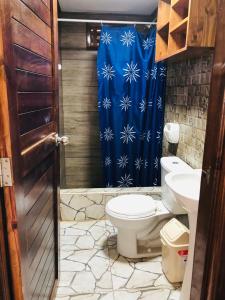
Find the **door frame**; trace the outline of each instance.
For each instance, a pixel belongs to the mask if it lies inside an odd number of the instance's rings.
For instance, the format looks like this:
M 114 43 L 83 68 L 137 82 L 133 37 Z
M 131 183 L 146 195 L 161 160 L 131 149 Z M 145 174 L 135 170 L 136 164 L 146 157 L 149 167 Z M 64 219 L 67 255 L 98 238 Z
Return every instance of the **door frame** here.
M 9 275 L 10 275 L 9 270 L 9 259 L 8 254 L 9 254 L 7 241 L 6 236 L 6 222 L 4 204 L 4 199 L 3 190 L 4 189 L 0 188 L 0 271 L 1 269 L 0 276 L 0 299 L 9 300 L 10 300 L 12 296 L 11 291 L 11 281 Z
M 224 49 L 225 39 L 225 0 L 217 0 L 217 21 L 216 40 L 210 90 L 209 104 L 205 146 L 204 150 L 203 169 L 200 197 L 196 237 L 194 261 L 192 281 L 191 300 L 220 300 L 225 299 L 225 287 L 224 283 L 225 275 L 225 189 L 225 53 Z
M 2 188 L 1 201 L 4 201 L 5 219 L 6 224 L 4 229 L 5 231 L 4 233 L 6 238 L 5 245 L 5 249 L 8 249 L 9 262 L 8 267 L 12 282 L 12 295 L 13 299 L 18 300 L 23 300 L 22 281 L 21 267 L 20 258 L 20 250 L 18 233 L 17 229 L 15 225 L 17 223 L 16 214 L 16 210 L 14 194 L 14 186 L 10 187 L 6 187 Z M 0 158 L 6 157 L 10 159 L 12 164 L 12 152 L 10 132 L 9 110 L 8 101 L 8 97 L 7 80 L 5 67 L 4 60 L 4 40 L 6 33 L 3 29 L 4 28 L 3 23 L 4 23 L 3 18 L 0 18 Z M 4 12 L 2 3 L 0 0 L 0 15 L 3 15 Z

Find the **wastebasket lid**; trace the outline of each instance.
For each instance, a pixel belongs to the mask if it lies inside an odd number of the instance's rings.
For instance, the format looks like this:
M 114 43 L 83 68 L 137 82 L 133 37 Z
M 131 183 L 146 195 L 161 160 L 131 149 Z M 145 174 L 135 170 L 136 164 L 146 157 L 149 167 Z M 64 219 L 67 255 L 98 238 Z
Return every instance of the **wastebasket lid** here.
M 164 226 L 160 232 L 161 235 L 164 239 L 166 241 L 169 243 L 177 246 L 178 245 L 184 245 L 188 244 L 189 240 L 189 231 L 187 227 L 185 226 L 180 222 L 177 219 L 173 218 L 165 225 Z

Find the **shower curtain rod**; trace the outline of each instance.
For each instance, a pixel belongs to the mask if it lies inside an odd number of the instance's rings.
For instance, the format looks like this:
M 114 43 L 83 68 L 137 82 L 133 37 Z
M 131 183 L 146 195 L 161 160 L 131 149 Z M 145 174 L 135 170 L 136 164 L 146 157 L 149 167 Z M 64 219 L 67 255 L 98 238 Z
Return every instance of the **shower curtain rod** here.
M 73 22 L 90 23 L 98 23 L 105 24 L 103 23 L 112 24 L 127 24 L 144 25 L 155 25 L 158 23 L 154 22 L 150 22 L 132 21 L 125 21 L 107 20 L 99 20 L 81 19 L 76 19 L 62 18 L 58 18 L 58 22 Z

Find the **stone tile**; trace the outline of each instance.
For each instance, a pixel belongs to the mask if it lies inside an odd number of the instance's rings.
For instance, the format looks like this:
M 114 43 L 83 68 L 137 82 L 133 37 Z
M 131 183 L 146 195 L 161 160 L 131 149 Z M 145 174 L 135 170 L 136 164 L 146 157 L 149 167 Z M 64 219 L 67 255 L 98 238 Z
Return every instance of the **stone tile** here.
M 68 236 L 82 236 L 86 234 L 86 231 L 84 230 L 73 228 L 69 227 L 71 228 L 66 228 L 65 231 L 65 235 Z
M 121 276 L 112 275 L 112 279 L 113 287 L 114 290 L 123 289 L 125 288 L 127 283 L 129 279 L 127 278 L 119 277 Z
M 104 205 L 94 204 L 93 205 L 88 207 L 86 210 L 86 214 L 87 218 L 96 219 L 101 219 L 105 217 L 105 209 Z
M 168 296 L 170 295 L 170 290 L 163 289 L 161 290 L 156 290 L 146 291 L 142 292 L 141 296 L 137 299 L 140 300 L 150 300 L 148 299 L 157 300 L 168 300 Z
M 66 287 L 70 286 L 75 275 L 75 273 L 74 272 L 70 272 L 66 271 L 66 272 L 61 271 L 60 274 L 59 282 L 58 286 L 61 287 Z
M 97 220 L 88 220 L 87 222 L 87 220 L 84 222 L 80 222 L 76 223 L 73 227 L 76 229 L 84 230 L 88 231 L 89 229 L 90 228 L 98 222 Z
M 205 138 L 205 125 L 206 125 L 210 85 L 209 85 L 212 67 L 213 58 L 211 54 L 210 54 L 197 58 L 199 59 L 187 59 L 183 62 L 171 63 L 168 64 L 168 70 L 166 96 L 165 107 L 165 122 L 172 122 L 177 121 L 180 125 L 180 139 L 176 153 L 173 154 L 165 138 L 163 144 L 163 155 L 167 156 L 171 154 L 176 155 L 188 163 L 194 168 L 202 168 L 202 163 Z M 201 131 L 200 135 L 195 133 L 200 129 Z M 184 76 L 177 76 L 181 71 Z
M 178 290 L 173 290 L 170 292 L 170 296 L 168 300 L 180 300 L 181 290 L 182 289 L 176 289 Z
M 66 235 L 60 237 L 60 245 L 75 245 L 76 240 L 77 242 L 78 236 L 64 236 Z
M 96 279 L 100 279 L 103 274 L 109 269 L 109 259 L 103 258 L 104 257 L 99 257 L 95 256 L 88 262 L 88 266 L 89 266 Z
M 174 284 L 174 285 L 170 283 L 167 279 L 163 273 L 155 282 L 154 285 L 155 287 L 162 288 L 175 289 L 177 285 L 178 286 L 180 285 L 178 284 Z
M 114 300 L 114 293 L 112 292 L 110 293 L 104 294 L 100 296 L 99 300 Z
M 109 269 L 102 275 L 102 276 L 98 281 L 96 284 L 96 292 L 104 290 L 112 290 L 113 288 L 112 279 L 112 275 Z
M 113 248 L 108 240 L 114 236 L 116 231 L 113 225 L 108 221 L 102 220 L 98 221 L 94 221 L 77 222 L 62 222 L 62 230 L 61 243 L 60 278 L 58 285 L 57 296 L 55 300 L 73 300 L 71 299 L 84 300 L 103 300 L 137 300 L 141 299 L 166 300 L 179 300 L 180 290 L 176 290 L 177 286 L 170 284 L 162 273 L 161 266 L 161 257 L 137 259 L 131 259 L 120 256 L 117 251 L 115 243 Z
M 72 226 L 77 224 L 78 227 L 78 223 L 77 222 L 67 221 L 61 221 L 60 224 L 60 228 L 63 229 L 70 227 L 72 227 Z
M 57 291 L 56 297 L 64 296 L 67 297 L 65 296 L 70 296 L 75 294 L 74 290 L 70 287 L 59 287 L 58 286 Z
M 83 250 L 88 249 L 92 249 L 94 247 L 95 243 L 95 241 L 93 237 L 89 235 L 89 236 L 87 235 L 79 237 L 76 243 L 76 245 L 79 249 Z
M 137 187 L 135 188 L 108 188 L 86 189 L 75 189 L 63 190 L 61 193 L 61 203 L 60 207 L 62 220 L 73 221 L 97 220 L 101 220 L 106 217 L 105 212 L 105 206 L 108 201 L 112 198 L 120 195 L 132 193 L 138 194 L 142 194 L 151 195 L 154 199 L 159 200 L 161 192 L 161 188 L 157 187 Z
M 79 295 L 71 297 L 70 300 L 98 300 L 100 296 L 100 294 L 85 294 L 83 295 Z
M 67 251 L 61 250 L 60 253 L 60 257 L 61 261 L 63 259 L 65 259 L 72 255 L 74 253 L 73 249 L 72 251 Z
M 138 270 L 134 270 L 134 271 L 127 284 L 126 283 L 126 288 L 129 289 L 140 289 L 153 286 L 153 285 L 155 281 L 158 277 L 158 275 L 153 273 L 146 272 Z
M 86 264 L 87 264 L 90 259 L 95 255 L 98 250 L 96 249 L 89 249 L 85 250 L 79 250 L 72 252 L 72 255 L 68 256 L 68 260 L 70 260 L 83 263 Z
M 84 272 L 79 272 L 76 274 L 71 286 L 75 292 L 79 294 L 86 293 L 93 293 L 95 292 L 95 288 L 96 282 L 95 278 L 92 272 L 88 271 L 82 271 Z
M 64 259 L 60 261 L 60 268 L 61 272 L 67 272 L 71 271 L 76 272 L 81 271 L 85 269 L 85 265 L 82 263 L 72 261 L 70 260 Z
M 73 221 L 75 219 L 77 212 L 78 211 L 76 211 L 70 207 L 62 203 L 60 203 L 60 205 L 61 219 L 64 221 Z
M 129 279 L 132 274 L 134 270 L 133 268 L 127 260 L 127 259 L 121 256 L 119 256 L 117 260 L 113 263 L 111 267 L 111 271 L 113 275 Z
M 114 294 L 114 300 L 122 300 L 120 299 L 127 300 L 138 300 L 141 294 L 141 292 L 133 291 L 135 292 L 129 291 L 115 291 Z
M 157 262 L 148 261 L 144 262 L 140 262 L 135 264 L 135 268 L 143 271 L 159 274 L 160 274 L 164 273 L 162 271 L 162 267 L 160 262 Z

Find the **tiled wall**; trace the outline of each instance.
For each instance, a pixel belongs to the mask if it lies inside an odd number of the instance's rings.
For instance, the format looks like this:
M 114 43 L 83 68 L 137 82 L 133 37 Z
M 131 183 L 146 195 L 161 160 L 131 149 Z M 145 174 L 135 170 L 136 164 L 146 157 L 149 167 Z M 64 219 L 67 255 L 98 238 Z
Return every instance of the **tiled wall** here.
M 108 188 L 86 189 L 65 189 L 61 190 L 61 204 L 60 202 L 61 219 L 64 221 L 75 221 L 94 220 L 105 219 L 105 205 L 111 198 L 116 197 L 120 195 L 127 194 L 141 194 L 150 195 L 156 200 L 161 200 L 161 188 L 157 187 L 135 187 L 133 188 Z
M 61 164 L 62 168 L 61 177 L 61 188 L 82 188 L 101 187 L 102 183 L 102 176 L 101 155 L 99 139 L 99 122 L 97 104 L 96 54 L 96 51 L 86 51 L 86 24 L 76 23 L 62 23 L 60 30 L 60 40 L 62 71 L 62 85 L 61 112 L 63 115 L 61 119 L 61 132 L 70 137 L 70 144 L 65 147 L 64 153 L 62 152 L 63 161 Z
M 206 125 L 207 117 L 208 101 L 210 86 L 210 81 L 213 57 L 211 53 L 202 57 L 191 59 L 182 60 L 181 62 L 168 62 L 168 68 L 167 85 L 165 111 L 165 122 L 179 122 L 181 131 L 180 139 L 177 151 L 177 156 L 178 156 L 189 164 L 194 168 L 202 168 L 202 163 L 204 146 Z M 163 149 L 164 155 L 169 155 L 168 143 L 164 138 Z

